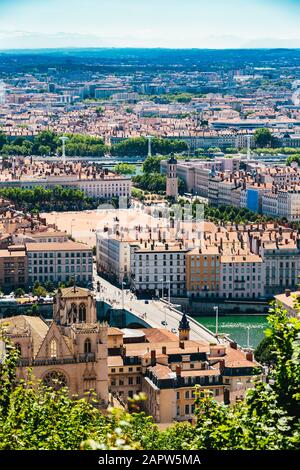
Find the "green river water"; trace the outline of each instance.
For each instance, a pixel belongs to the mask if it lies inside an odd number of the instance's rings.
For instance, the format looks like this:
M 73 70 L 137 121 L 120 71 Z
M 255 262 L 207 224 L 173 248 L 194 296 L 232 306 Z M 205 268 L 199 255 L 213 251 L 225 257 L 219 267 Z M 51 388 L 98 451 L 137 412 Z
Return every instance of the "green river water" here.
M 255 348 L 264 337 L 264 332 L 268 326 L 267 316 L 261 315 L 227 315 L 219 317 L 219 334 L 224 333 L 229 334 L 231 339 L 237 342 L 240 346 L 247 347 L 248 335 L 248 325 L 249 327 L 249 343 L 250 347 Z M 194 319 L 213 332 L 215 333 L 216 321 L 214 316 L 201 316 Z

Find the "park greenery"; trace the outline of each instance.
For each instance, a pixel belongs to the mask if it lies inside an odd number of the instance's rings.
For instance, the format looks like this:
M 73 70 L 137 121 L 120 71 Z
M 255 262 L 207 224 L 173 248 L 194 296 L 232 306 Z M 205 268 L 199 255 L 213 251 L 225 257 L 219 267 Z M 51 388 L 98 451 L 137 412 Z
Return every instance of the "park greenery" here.
M 85 196 L 81 190 L 70 188 L 66 188 L 59 186 L 47 189 L 39 186 L 32 189 L 13 187 L 9 187 L 0 189 L 0 197 L 2 197 L 13 202 L 17 209 L 24 211 L 38 212 L 45 211 L 56 211 L 79 210 L 97 208 L 99 204 L 99 200 L 96 200 L 90 197 Z
M 217 207 L 208 205 L 204 205 L 204 219 L 216 223 L 232 223 L 239 224 L 256 223 L 260 222 L 261 223 L 271 221 L 275 219 L 256 213 L 246 208 L 242 208 L 224 205 Z M 194 217 L 196 214 L 196 209 L 197 205 L 202 203 L 198 200 L 195 200 L 192 205 L 192 209 Z M 188 202 L 184 200 L 180 200 L 179 202 L 182 206 Z
M 62 142 L 60 139 L 61 136 L 51 131 L 44 131 L 33 137 L 18 137 L 11 139 L 3 133 L 0 133 L 0 150 L 3 155 L 11 156 L 15 156 L 19 155 L 24 156 L 36 155 L 38 156 L 61 155 L 62 151 Z M 102 156 L 108 152 L 108 148 L 104 145 L 103 139 L 79 134 L 65 134 L 68 139 L 66 142 L 66 154 L 69 156 L 94 156 L 92 157 Z
M 148 156 L 144 161 L 142 167 L 142 169 L 143 173 L 147 174 L 156 173 L 160 173 L 160 162 L 166 158 L 162 156 Z
M 86 394 L 86 399 L 79 399 L 75 396 L 70 397 L 67 388 L 60 388 L 58 383 L 55 389 L 45 386 L 41 381 L 37 384 L 34 380 L 33 372 L 29 372 L 29 377 L 26 383 L 16 377 L 16 368 L 18 364 L 18 350 L 14 348 L 5 334 L 5 326 L 1 331 L 1 338 L 6 346 L 6 355 L 0 366 L 0 450 L 70 450 L 74 449 L 111 450 L 211 450 L 300 450 L 300 319 L 291 318 L 280 308 L 275 308 L 269 317 L 269 327 L 266 334 L 270 342 L 270 347 L 276 359 L 272 371 L 266 382 L 257 380 L 253 388 L 248 390 L 244 400 L 230 405 L 225 405 L 214 400 L 210 393 L 196 387 L 195 411 L 196 419 L 195 425 L 185 422 L 173 424 L 162 432 L 143 412 L 143 403 L 146 397 L 141 394 L 130 401 L 128 411 L 114 408 L 103 414 L 97 406 L 97 400 L 92 390 Z
M 112 145 L 110 151 L 111 155 L 121 157 L 129 157 L 133 156 L 142 157 L 146 157 L 148 154 L 148 139 L 144 137 L 137 137 L 123 140 L 116 144 Z M 172 153 L 179 153 L 184 152 L 188 150 L 188 146 L 184 141 L 168 139 L 152 138 L 151 149 L 153 155 L 159 154 L 164 155 L 168 155 Z
M 134 156 L 145 157 L 148 153 L 148 141 L 146 137 L 129 138 L 114 144 L 110 147 L 105 145 L 103 139 L 98 137 L 79 134 L 64 134 L 68 139 L 66 142 L 66 155 L 71 157 L 75 156 L 90 157 L 101 157 L 109 153 L 113 156 L 127 157 Z M 0 130 L 0 151 L 3 156 L 27 156 L 34 155 L 41 156 L 62 155 L 62 146 L 61 135 L 55 133 L 51 131 L 43 131 L 35 136 L 10 138 Z M 167 155 L 173 152 L 185 152 L 188 148 L 187 144 L 183 141 L 179 140 L 152 138 L 152 150 L 153 154 L 163 154 Z
M 286 162 L 287 166 L 291 166 L 292 163 L 295 162 L 299 165 L 300 165 L 300 153 L 296 153 L 288 157 Z
M 267 147 L 271 147 L 276 146 L 275 144 L 275 140 L 271 133 L 269 129 L 265 128 L 258 128 L 260 129 L 256 129 L 254 135 L 254 139 L 256 147 L 261 147 L 259 148 Z
M 116 173 L 122 175 L 135 175 L 136 173 L 136 166 L 132 164 L 124 163 L 118 163 L 118 164 L 114 166 L 112 170 Z

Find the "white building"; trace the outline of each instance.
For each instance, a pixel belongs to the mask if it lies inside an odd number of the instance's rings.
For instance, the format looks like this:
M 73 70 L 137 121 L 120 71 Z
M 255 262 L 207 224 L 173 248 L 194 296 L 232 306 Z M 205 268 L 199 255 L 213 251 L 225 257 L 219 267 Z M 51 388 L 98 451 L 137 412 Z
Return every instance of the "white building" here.
M 112 234 L 107 231 L 102 231 L 98 230 L 96 236 L 96 247 L 97 267 L 97 271 L 100 275 L 103 274 L 115 280 L 120 284 L 129 280 L 130 268 L 130 242 L 115 234 Z
M 236 254 L 232 255 L 222 255 L 220 259 L 220 297 L 238 299 L 251 299 L 249 298 L 257 299 L 264 296 L 264 269 L 261 257 L 253 254 Z
M 295 186 L 297 187 L 293 187 L 282 189 L 277 189 L 271 192 L 268 192 L 262 196 L 262 213 L 265 215 L 278 217 L 285 218 L 289 221 L 300 221 L 300 186 Z
M 181 244 L 173 245 L 167 243 L 163 244 L 154 242 L 150 243 L 145 242 L 144 245 L 131 245 L 131 284 L 133 289 L 139 294 L 158 295 L 167 297 L 170 289 L 170 296 L 181 296 L 185 295 L 185 280 L 186 276 L 185 263 L 185 255 L 188 249 L 183 248 Z

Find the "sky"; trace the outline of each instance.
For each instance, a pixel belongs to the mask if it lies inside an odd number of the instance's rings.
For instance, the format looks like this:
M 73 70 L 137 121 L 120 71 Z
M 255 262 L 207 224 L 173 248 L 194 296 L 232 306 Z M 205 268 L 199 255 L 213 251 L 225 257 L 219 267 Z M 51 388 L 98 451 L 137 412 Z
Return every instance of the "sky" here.
M 300 47 L 300 0 L 85 0 L 0 0 L 0 50 L 14 48 L 100 47 L 144 47 L 205 48 Z

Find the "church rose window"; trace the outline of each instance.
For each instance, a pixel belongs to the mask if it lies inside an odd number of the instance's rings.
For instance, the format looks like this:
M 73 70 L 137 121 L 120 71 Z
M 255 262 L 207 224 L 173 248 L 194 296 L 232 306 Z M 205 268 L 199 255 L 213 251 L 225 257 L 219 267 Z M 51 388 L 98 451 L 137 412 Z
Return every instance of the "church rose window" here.
M 62 388 L 63 387 L 67 386 L 67 381 L 66 376 L 62 373 L 58 371 L 52 371 L 45 375 L 43 381 L 46 386 L 49 387 L 53 388 L 54 390 L 58 390 Z

